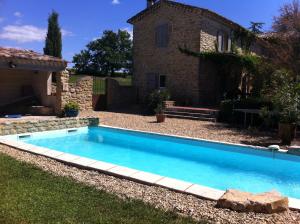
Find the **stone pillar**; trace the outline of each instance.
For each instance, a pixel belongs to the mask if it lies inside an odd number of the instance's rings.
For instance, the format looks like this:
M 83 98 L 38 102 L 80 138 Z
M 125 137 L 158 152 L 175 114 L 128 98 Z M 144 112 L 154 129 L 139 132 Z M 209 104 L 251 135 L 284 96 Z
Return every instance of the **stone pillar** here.
M 56 101 L 55 112 L 58 116 L 62 115 L 63 109 L 65 104 L 68 102 L 69 98 L 69 73 L 66 69 L 65 71 L 57 72 L 56 75 Z

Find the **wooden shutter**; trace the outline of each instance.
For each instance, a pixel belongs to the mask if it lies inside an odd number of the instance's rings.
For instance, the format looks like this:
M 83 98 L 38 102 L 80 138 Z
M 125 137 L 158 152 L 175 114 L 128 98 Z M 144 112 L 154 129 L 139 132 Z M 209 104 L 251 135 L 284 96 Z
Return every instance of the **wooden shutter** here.
M 218 45 L 217 43 L 218 47 L 218 52 L 223 52 L 223 36 L 222 32 L 219 31 L 217 35 L 217 39 Z
M 154 91 L 154 90 L 159 88 L 159 75 L 155 73 L 150 73 L 146 74 L 147 78 L 146 80 L 146 84 L 147 92 L 150 93 Z
M 229 36 L 228 41 L 228 47 L 227 51 L 230 52 L 232 52 L 232 38 L 233 37 Z

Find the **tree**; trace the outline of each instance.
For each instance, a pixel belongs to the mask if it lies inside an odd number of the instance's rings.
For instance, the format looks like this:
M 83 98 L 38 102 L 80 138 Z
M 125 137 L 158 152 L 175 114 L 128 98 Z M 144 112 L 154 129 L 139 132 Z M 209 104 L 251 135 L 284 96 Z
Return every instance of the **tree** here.
M 279 32 L 300 32 L 300 1 L 298 0 L 293 0 L 292 3 L 288 3 L 283 5 L 279 10 L 280 14 L 279 16 L 274 17 L 273 28 L 274 31 Z
M 294 81 L 299 80 L 300 72 L 300 4 L 299 0 L 293 0 L 292 3 L 288 3 L 284 5 L 280 8 L 280 13 L 278 17 L 274 17 L 273 28 L 274 33 L 271 33 L 270 37 L 265 38 L 266 42 L 265 46 L 269 53 L 272 62 L 279 67 L 282 67 L 290 71 L 294 78 Z
M 262 30 L 265 23 L 259 22 L 250 22 L 251 25 L 250 26 L 248 29 L 252 32 L 256 34 L 260 34 L 264 32 Z
M 58 22 L 58 18 L 59 16 L 57 12 L 53 11 L 50 15 L 48 19 L 48 30 L 46 38 L 44 50 L 44 54 L 60 58 L 62 58 L 62 36 L 60 27 Z
M 130 34 L 126 31 L 118 30 L 118 32 L 114 32 L 110 30 L 103 31 L 102 37 L 91 42 L 87 44 L 86 49 L 82 50 L 79 54 L 76 54 L 73 58 L 73 62 L 75 66 L 77 73 L 91 73 L 105 75 L 113 75 L 117 71 L 121 71 L 125 72 L 130 73 L 132 68 L 132 41 L 130 38 Z

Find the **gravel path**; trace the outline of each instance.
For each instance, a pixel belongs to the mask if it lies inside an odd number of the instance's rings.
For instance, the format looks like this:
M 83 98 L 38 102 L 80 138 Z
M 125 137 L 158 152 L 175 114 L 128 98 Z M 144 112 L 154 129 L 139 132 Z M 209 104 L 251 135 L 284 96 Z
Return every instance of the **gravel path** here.
M 230 128 L 224 124 L 210 122 L 169 118 L 167 118 L 165 123 L 156 123 L 156 118 L 153 116 L 144 116 L 137 114 L 106 112 L 93 112 L 90 114 L 100 118 L 100 124 L 132 129 L 147 131 L 184 136 L 200 138 L 219 141 L 235 143 L 247 144 L 264 146 L 268 146 L 272 144 L 279 144 L 280 142 L 275 133 L 271 134 L 252 130 L 251 131 L 243 129 Z
M 228 223 L 244 224 L 267 223 L 275 223 L 273 224 L 287 223 L 291 224 L 296 223 L 300 223 L 300 212 L 289 211 L 279 214 L 266 215 L 266 214 L 243 213 L 239 213 L 224 209 L 215 208 L 216 202 L 200 199 L 193 196 L 174 192 L 166 189 L 154 186 L 149 186 L 111 176 L 93 171 L 80 169 L 74 167 L 68 166 L 54 160 L 17 150 L 8 146 L 0 145 L 0 153 L 4 153 L 20 161 L 23 161 L 34 165 L 44 170 L 52 173 L 56 175 L 68 177 L 85 184 L 96 187 L 97 189 L 112 193 L 124 199 L 128 198 L 139 199 L 156 207 L 165 210 L 174 211 L 182 215 L 190 216 L 197 220 L 207 220 L 213 223 L 227 224 Z

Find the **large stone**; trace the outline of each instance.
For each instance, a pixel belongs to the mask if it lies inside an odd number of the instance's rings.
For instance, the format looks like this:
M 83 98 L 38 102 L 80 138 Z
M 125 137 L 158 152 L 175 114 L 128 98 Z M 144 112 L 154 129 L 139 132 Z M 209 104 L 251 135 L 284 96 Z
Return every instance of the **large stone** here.
M 268 213 L 266 214 L 281 212 L 288 210 L 288 198 L 281 196 L 278 192 L 274 191 L 264 193 L 260 194 L 252 194 L 247 192 L 243 192 L 236 190 L 227 190 L 221 198 L 217 201 L 217 207 L 232 209 L 232 210 L 240 212 L 247 212 Z

